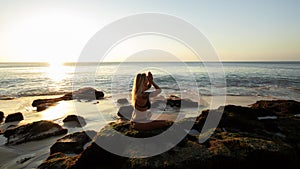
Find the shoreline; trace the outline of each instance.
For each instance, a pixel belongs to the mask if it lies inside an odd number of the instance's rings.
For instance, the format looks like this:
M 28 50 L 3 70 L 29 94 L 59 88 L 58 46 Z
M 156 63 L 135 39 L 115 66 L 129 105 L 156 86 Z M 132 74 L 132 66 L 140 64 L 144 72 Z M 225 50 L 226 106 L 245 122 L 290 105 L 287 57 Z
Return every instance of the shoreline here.
M 107 96 L 106 98 L 89 102 L 83 101 L 76 101 L 72 100 L 68 101 L 61 101 L 45 110 L 38 112 L 31 106 L 33 100 L 37 99 L 54 98 L 59 97 L 63 95 L 52 95 L 48 96 L 31 96 L 18 98 L 11 100 L 0 100 L 1 111 L 4 111 L 5 116 L 17 112 L 21 112 L 25 119 L 17 123 L 9 123 L 6 125 L 3 121 L 0 125 L 0 129 L 7 127 L 7 125 L 11 124 L 18 126 L 41 120 L 50 120 L 68 129 L 68 135 L 75 132 L 91 130 L 99 131 L 110 122 L 117 120 L 113 118 L 117 115 L 118 107 L 111 97 Z M 56 136 L 49 139 L 34 141 L 13 146 L 8 146 L 4 145 L 6 140 L 3 135 L 0 135 L 0 154 L 6 153 L 8 155 L 1 158 L 0 163 L 1 163 L 0 167 L 16 168 L 20 168 L 20 165 L 25 168 L 30 167 L 36 167 L 44 161 L 49 156 L 49 147 L 54 144 L 56 140 L 61 137 Z M 220 106 L 225 105 L 233 105 L 247 107 L 259 100 L 277 100 L 276 98 L 268 97 L 242 96 L 227 96 L 225 104 L 220 102 L 212 106 L 201 109 L 200 112 L 209 109 L 216 109 Z M 72 114 L 83 116 L 86 122 L 86 126 L 75 128 L 64 125 L 63 120 L 66 116 Z M 176 119 L 177 115 L 172 113 L 170 114 L 154 114 L 153 117 L 157 116 L 163 119 L 172 120 Z M 209 103 L 211 102 L 212 96 L 203 96 L 200 98 Z M 28 157 L 33 157 L 23 164 L 19 164 L 16 162 Z M 216 96 L 218 101 L 218 97 L 223 97 L 221 96 Z
M 17 112 L 21 112 L 32 111 L 34 110 L 32 106 L 31 105 L 33 101 L 33 100 L 40 99 L 48 99 L 55 98 L 63 96 L 63 94 L 56 94 L 52 95 L 46 95 L 28 96 L 16 97 L 18 98 L 0 100 L 0 111 L 4 112 L 5 114 L 6 115 L 11 114 Z M 225 96 L 226 100 L 225 104 L 217 101 L 215 105 L 212 108 L 214 109 L 219 107 L 220 106 L 228 105 L 230 104 L 244 106 L 248 107 L 249 106 L 257 101 L 262 100 L 291 100 L 300 101 L 300 99 L 283 99 L 274 97 L 256 96 L 236 96 L 229 95 Z M 207 96 L 205 95 L 200 98 L 209 103 L 210 103 L 212 97 L 216 98 L 216 100 L 219 100 L 219 98 L 224 98 L 224 96 Z M 111 96 L 107 96 L 103 99 L 111 99 Z
M 5 117 L 10 114 L 20 112 L 24 115 L 24 120 L 20 121 L 17 125 L 25 124 L 40 120 L 51 120 L 62 124 L 62 118 L 68 115 L 72 114 L 76 114 L 93 118 L 93 113 L 100 112 L 105 115 L 101 120 L 109 121 L 113 120 L 117 116 L 118 108 L 123 105 L 118 105 L 115 100 L 113 100 L 112 96 L 107 96 L 100 100 L 95 100 L 91 102 L 81 101 L 80 102 L 72 100 L 68 101 L 62 101 L 50 107 L 43 111 L 37 112 L 35 108 L 31 106 L 32 102 L 37 99 L 50 99 L 60 97 L 64 95 L 46 95 L 42 96 L 28 96 L 17 98 L 10 100 L 0 100 L 0 109 L 4 114 Z M 279 98 L 269 97 L 243 96 L 226 96 L 225 99 L 225 103 L 222 102 L 224 96 L 201 96 L 199 101 L 200 105 L 204 103 L 210 105 L 203 108 L 199 108 L 200 113 L 206 109 L 216 109 L 221 106 L 230 105 L 236 105 L 240 106 L 249 107 L 257 101 L 262 100 L 284 100 Z M 2 129 L 4 122 L 0 124 L 0 129 Z M 214 103 L 212 106 L 212 97 L 214 99 Z M 300 101 L 300 99 L 293 99 L 296 101 Z M 154 109 L 155 112 L 160 110 Z M 159 97 L 157 98 L 161 99 L 164 97 Z M 164 118 L 168 118 L 168 116 L 164 116 Z M 119 99 L 118 97 L 113 99 Z M 174 119 L 175 117 L 169 117 Z M 100 119 L 98 116 L 96 119 Z

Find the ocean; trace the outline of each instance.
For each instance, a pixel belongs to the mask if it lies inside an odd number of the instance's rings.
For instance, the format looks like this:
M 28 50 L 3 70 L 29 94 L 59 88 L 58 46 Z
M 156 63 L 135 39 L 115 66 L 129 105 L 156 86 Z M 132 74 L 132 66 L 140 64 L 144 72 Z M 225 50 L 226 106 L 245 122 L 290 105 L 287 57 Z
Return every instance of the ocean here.
M 291 99 L 300 100 L 300 62 L 223 62 L 224 78 L 226 85 L 221 87 L 226 88 L 226 92 L 219 92 L 212 93 L 212 88 L 215 87 L 212 83 L 206 66 L 214 68 L 215 64 L 211 63 L 204 64 L 200 62 L 188 62 L 184 63 L 164 62 L 157 63 L 155 62 L 106 63 L 102 63 L 83 63 L 79 64 L 73 63 L 56 63 L 52 64 L 44 63 L 0 63 L 0 98 L 3 99 L 13 97 L 13 98 L 27 96 L 47 95 L 62 94 L 83 87 L 92 87 L 105 92 L 107 97 L 115 93 L 130 92 L 135 74 L 141 72 L 146 72 L 150 71 L 154 74 L 154 79 L 166 94 L 177 94 L 182 91 L 187 92 L 199 92 L 200 95 L 206 96 L 217 95 L 240 96 L 265 96 L 280 99 Z
M 151 71 L 155 81 L 163 90 L 162 94 L 154 98 L 160 99 L 171 94 L 179 94 L 186 93 L 188 98 L 198 101 L 192 96 L 202 95 L 203 100 L 209 102 L 213 96 L 233 96 L 227 97 L 226 103 L 246 106 L 266 97 L 273 99 L 287 99 L 300 100 L 300 62 L 224 62 L 221 70 L 218 64 L 212 63 L 203 64 L 198 62 L 180 63 L 148 63 L 80 63 L 82 64 L 68 63 L 64 64 L 58 63 L 53 63 L 50 65 L 47 63 L 0 63 L 0 111 L 4 111 L 5 115 L 21 111 L 25 119 L 20 122 L 4 123 L 0 123 L 0 130 L 5 130 L 13 125 L 22 125 L 36 121 L 43 120 L 50 120 L 68 129 L 68 134 L 83 130 L 90 130 L 99 131 L 108 123 L 114 121 L 118 118 L 117 113 L 121 105 L 116 104 L 115 99 L 127 97 L 123 95 L 130 93 L 135 73 Z M 49 148 L 62 136 L 58 136 L 14 146 L 5 146 L 7 139 L 2 135 L 0 135 L 0 153 L 6 155 L 0 158 L 0 168 L 35 168 L 43 162 L 49 155 Z M 56 106 L 51 106 L 44 111 L 38 112 L 31 105 L 34 99 L 51 98 L 57 98 L 56 94 L 62 94 L 80 88 L 83 87 L 93 87 L 104 92 L 106 98 L 100 101 L 95 101 L 87 102 L 83 100 L 75 100 L 59 102 Z M 198 109 L 174 109 L 161 106 L 151 108 L 152 115 L 152 119 L 158 118 L 172 120 L 199 116 L 202 109 L 217 108 L 225 103 L 217 101 L 216 105 L 211 107 L 202 107 Z M 86 122 L 84 128 L 68 126 L 64 124 L 63 119 L 68 115 L 75 115 L 82 116 Z M 219 78 L 222 76 L 213 76 L 215 82 L 211 77 L 217 73 L 223 74 L 225 78 Z M 225 86 L 220 82 L 225 82 Z

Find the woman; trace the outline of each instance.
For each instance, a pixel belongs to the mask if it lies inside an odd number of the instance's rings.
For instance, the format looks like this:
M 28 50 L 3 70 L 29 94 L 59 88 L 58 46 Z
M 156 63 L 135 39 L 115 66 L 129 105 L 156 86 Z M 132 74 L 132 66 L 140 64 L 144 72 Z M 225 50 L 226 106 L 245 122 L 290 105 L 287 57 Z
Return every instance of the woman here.
M 152 97 L 156 96 L 161 93 L 161 90 L 159 86 L 153 81 L 153 77 L 150 71 L 147 77 L 145 73 L 139 74 L 137 74 L 134 81 L 132 92 L 132 102 L 134 109 L 132 116 L 131 121 L 136 122 L 149 122 L 150 119 L 152 114 L 151 113 L 151 112 L 147 110 L 150 109 L 151 105 L 150 101 L 150 97 Z M 155 89 L 155 91 L 151 92 L 145 92 L 153 85 Z

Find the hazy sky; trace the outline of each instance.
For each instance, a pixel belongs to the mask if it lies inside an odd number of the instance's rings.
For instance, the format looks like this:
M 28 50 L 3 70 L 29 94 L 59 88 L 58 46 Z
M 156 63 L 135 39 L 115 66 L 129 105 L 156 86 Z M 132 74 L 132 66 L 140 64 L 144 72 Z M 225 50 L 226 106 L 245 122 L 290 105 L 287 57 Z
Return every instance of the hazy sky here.
M 17 61 L 50 61 L 56 59 L 63 61 L 76 61 L 80 53 L 84 46 L 91 37 L 104 26 L 120 18 L 134 14 L 148 12 L 155 12 L 173 15 L 183 19 L 194 25 L 208 38 L 215 48 L 221 60 L 226 61 L 279 61 L 300 60 L 300 1 L 296 0 L 211 0 L 204 1 L 196 0 L 100 0 L 0 0 L 0 62 Z M 188 51 L 186 54 L 183 49 L 180 54 L 185 59 L 189 60 Z M 125 42 L 122 48 L 126 48 L 126 42 Z M 121 51 L 115 53 L 122 55 Z M 176 44 L 173 47 L 177 49 Z

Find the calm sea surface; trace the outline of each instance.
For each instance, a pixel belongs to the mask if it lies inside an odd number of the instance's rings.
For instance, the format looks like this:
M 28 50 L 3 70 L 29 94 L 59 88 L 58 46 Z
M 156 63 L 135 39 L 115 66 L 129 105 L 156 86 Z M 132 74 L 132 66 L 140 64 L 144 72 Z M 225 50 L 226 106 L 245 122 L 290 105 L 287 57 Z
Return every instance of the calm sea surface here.
M 220 95 L 249 96 L 267 96 L 284 99 L 300 99 L 300 62 L 227 62 L 223 63 L 223 68 L 213 63 L 206 64 L 193 62 L 185 63 L 165 63 L 84 63 L 77 65 L 73 63 L 63 64 L 29 63 L 0 63 L 0 98 L 7 97 L 17 97 L 39 95 L 55 94 L 67 92 L 82 87 L 92 87 L 105 92 L 107 96 L 115 93 L 130 92 L 132 83 L 135 73 L 142 72 L 152 71 L 156 82 L 164 89 L 165 93 L 175 94 L 181 92 L 198 92 L 202 95 Z M 218 81 L 226 83 L 226 86 L 222 85 L 218 85 Z M 211 89 L 218 89 L 222 89 L 226 88 L 226 90 L 214 91 Z

